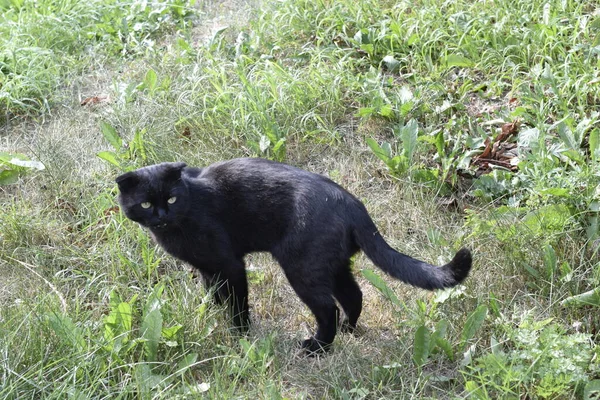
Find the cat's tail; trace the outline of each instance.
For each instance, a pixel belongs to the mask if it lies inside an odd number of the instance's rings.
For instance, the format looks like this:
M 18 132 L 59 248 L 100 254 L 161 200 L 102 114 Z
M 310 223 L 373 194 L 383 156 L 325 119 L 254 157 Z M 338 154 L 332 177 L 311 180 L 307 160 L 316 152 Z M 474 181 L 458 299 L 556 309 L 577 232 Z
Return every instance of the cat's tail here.
M 466 278 L 471 268 L 472 262 L 471 252 L 466 248 L 459 250 L 451 261 L 442 267 L 434 266 L 401 253 L 390 247 L 379 233 L 374 223 L 368 215 L 357 221 L 353 232 L 356 242 L 368 257 L 380 268 L 388 274 L 404 282 L 417 287 L 430 290 L 451 287 L 457 285 Z

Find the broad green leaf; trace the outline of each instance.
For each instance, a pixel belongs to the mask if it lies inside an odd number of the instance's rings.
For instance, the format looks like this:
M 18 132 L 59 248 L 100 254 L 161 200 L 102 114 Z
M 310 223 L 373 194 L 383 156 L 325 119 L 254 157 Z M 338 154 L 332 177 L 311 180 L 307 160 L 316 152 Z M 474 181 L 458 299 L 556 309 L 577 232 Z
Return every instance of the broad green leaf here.
M 132 311 L 130 303 L 122 302 L 115 304 L 119 300 L 117 295 L 111 294 L 111 311 L 104 319 L 104 337 L 108 344 L 107 346 L 109 350 L 119 354 L 123 344 L 128 341 L 132 324 Z
M 120 151 L 123 145 L 122 140 L 118 134 L 114 127 L 103 121 L 100 124 L 101 132 L 106 139 L 116 151 Z
M 469 399 L 476 400 L 488 400 L 491 398 L 490 397 L 484 390 L 479 387 L 475 381 L 467 381 L 465 385 L 465 390 Z
M 428 184 L 435 184 L 438 182 L 439 174 L 439 169 L 423 168 L 418 168 L 411 171 L 411 178 L 413 181 Z
M 454 353 L 451 345 L 449 341 L 445 339 L 446 334 L 448 327 L 448 320 L 440 320 L 436 325 L 435 330 L 431 336 L 430 351 L 436 346 L 440 347 L 451 361 L 454 359 Z
M 223 36 L 224 31 L 228 29 L 230 27 L 228 26 L 224 26 L 216 29 L 212 35 L 212 36 L 209 43 L 211 44 L 211 45 L 216 43 L 219 38 L 219 37 Z M 191 47 L 190 45 L 190 49 L 191 51 Z
M 454 353 L 452 345 L 448 340 L 444 338 L 438 337 L 436 340 L 436 345 L 442 349 L 450 361 L 454 361 Z
M 565 299 L 561 302 L 561 305 L 578 306 L 593 306 L 600 307 L 600 287 L 581 294 L 569 297 Z
M 434 335 L 437 337 L 445 337 L 449 325 L 447 320 L 440 320 L 436 325 Z
M 354 36 L 354 40 L 359 44 L 368 43 L 369 39 L 368 38 L 368 32 L 365 30 L 358 30 Z
M 529 128 L 531 129 L 526 129 L 520 132 L 517 139 L 519 147 L 529 147 L 536 148 L 537 144 L 540 139 L 540 133 L 538 128 Z
M 210 384 L 206 382 L 202 382 L 202 383 L 197 384 L 191 392 L 194 393 L 202 393 L 207 392 L 210 388 Z
M 566 147 L 570 149 L 578 151 L 580 147 L 575 138 L 572 131 L 564 122 L 560 122 L 557 128 L 559 136 Z
M 160 309 L 162 304 L 161 299 L 165 288 L 164 284 L 160 283 L 155 286 L 151 294 L 148 298 L 144 306 L 143 313 L 144 316 L 152 311 L 156 309 Z
M 152 293 L 146 302 L 143 312 L 143 320 L 141 326 L 142 338 L 145 340 L 144 345 L 144 351 L 147 361 L 157 361 L 158 346 L 162 336 L 163 326 L 163 316 L 161 310 L 161 299 L 164 289 L 164 284 L 157 284 L 154 288 Z
M 403 85 L 405 86 L 402 86 L 398 94 L 399 99 L 403 104 L 412 101 L 414 97 L 413 93 L 407 85 Z
M 198 358 L 198 354 L 196 353 L 189 353 L 184 356 L 179 362 L 177 366 L 177 373 L 180 374 L 184 373 L 187 370 L 195 364 Z
M 595 213 L 588 216 L 588 225 L 586 229 L 586 235 L 589 242 L 592 243 L 597 239 L 599 231 L 600 231 L 600 223 L 599 218 L 597 213 Z
M 430 340 L 430 334 L 427 328 L 423 324 L 416 330 L 415 335 L 413 353 L 413 360 L 418 367 L 422 367 L 426 362 L 429 356 Z
M 549 278 L 553 276 L 556 270 L 557 264 L 557 257 L 554 248 L 550 245 L 546 245 L 544 248 L 544 253 L 543 258 L 546 271 L 546 276 Z
M 359 108 L 356 115 L 363 118 L 368 117 L 374 114 L 375 112 L 375 108 L 373 107 L 362 107 L 360 108 Z
M 10 169 L 6 170 L 1 170 L 0 173 L 0 185 L 7 185 L 12 184 L 17 182 L 20 174 L 18 170 Z
M 49 325 L 59 339 L 68 344 L 76 351 L 82 352 L 86 350 L 86 341 L 83 335 L 81 328 L 77 327 L 70 317 L 66 315 L 52 313 L 47 315 L 47 320 Z
M 583 398 L 583 400 L 596 400 L 600 399 L 600 379 L 596 379 L 591 381 L 587 383 L 584 389 Z
M 183 325 L 179 324 L 173 326 L 164 328 L 162 330 L 162 335 L 166 340 L 170 340 L 174 338 L 177 333 L 182 329 Z
M 418 43 L 422 39 L 420 35 L 416 33 L 414 33 L 408 38 L 406 43 L 408 46 L 412 46 L 413 44 Z
M 271 142 L 269 138 L 265 135 L 262 135 L 259 142 L 259 146 L 261 153 L 265 153 L 269 148 L 271 144 Z
M 445 59 L 445 63 L 448 68 L 455 67 L 460 67 L 469 68 L 474 66 L 474 62 L 468 58 L 461 55 L 451 54 L 452 55 L 448 55 Z
M 409 114 L 411 110 L 412 110 L 414 105 L 413 101 L 408 101 L 406 102 L 401 104 L 400 109 L 399 107 L 400 116 L 403 117 L 404 117 Z
M 383 279 L 373 271 L 369 269 L 363 269 L 361 272 L 366 279 L 374 286 L 389 300 L 395 305 L 400 307 L 403 305 L 395 294 L 389 287 Z
M 182 38 L 178 38 L 176 42 L 178 49 L 187 52 L 193 52 L 193 48 L 192 47 L 187 41 Z M 216 32 L 222 32 L 223 29 L 226 29 L 224 28 L 220 29 Z
M 523 224 L 530 229 L 533 234 L 540 235 L 555 231 L 562 231 L 571 219 L 571 211 L 568 206 L 561 204 L 555 204 L 542 207 L 536 210 L 529 212 L 523 219 Z
M 97 153 L 96 156 L 102 159 L 119 168 L 121 168 L 121 162 L 120 162 L 116 153 L 108 151 L 104 151 Z
M 43 170 L 46 168 L 45 167 L 41 162 L 37 161 L 27 160 L 14 159 L 10 161 L 12 164 L 17 166 L 32 169 Z
M 542 279 L 542 277 L 538 271 L 527 264 L 524 264 L 523 266 L 528 273 L 532 276 L 537 279 Z
M 141 326 L 142 338 L 145 339 L 144 346 L 144 351 L 147 361 L 152 362 L 157 360 L 158 351 L 158 347 L 161 337 L 162 332 L 163 316 L 159 308 L 152 310 L 145 316 Z
M 132 329 L 133 317 L 132 309 L 130 303 L 123 302 L 118 305 L 117 311 L 118 313 L 118 317 L 120 320 L 122 329 L 122 332 L 127 332 Z
M 116 291 L 117 290 L 112 290 L 109 295 L 109 303 L 111 310 L 114 309 L 116 309 L 121 302 L 122 302 L 121 298 Z
M 593 129 L 590 133 L 589 140 L 589 148 L 591 156 L 594 161 L 596 161 L 600 160 L 600 130 L 596 128 L 597 129 Z
M 367 138 L 366 141 L 368 145 L 376 156 L 385 163 L 387 164 L 389 160 L 389 157 L 385 152 L 374 139 L 370 138 Z
M 17 158 L 24 157 L 24 155 L 18 154 L 14 154 L 3 152 L 0 151 L 0 163 L 2 163 L 11 164 L 11 160 L 14 158 Z
M 465 323 L 461 337 L 463 349 L 466 346 L 467 342 L 473 338 L 475 334 L 481 327 L 487 315 L 488 309 L 486 305 L 480 305 L 470 314 Z
M 577 163 L 582 164 L 584 161 L 582 155 L 578 150 L 572 149 L 568 149 L 564 151 L 563 150 L 562 154 L 571 160 L 576 162 Z
M 152 93 L 156 88 L 158 79 L 157 76 L 156 72 L 152 69 L 151 69 L 147 71 L 147 72 L 144 79 L 144 83 L 147 89 L 148 88 Z
M 408 123 L 400 128 L 398 135 L 402 141 L 403 146 L 403 150 L 402 154 L 407 158 L 409 162 L 411 161 L 417 145 L 418 141 L 418 125 L 416 119 L 411 119 Z
M 469 346 L 463 354 L 463 358 L 459 364 L 463 367 L 467 366 L 471 364 L 473 360 L 473 355 L 475 351 L 476 347 L 475 343 L 471 346 Z
M 37 161 L 31 161 L 28 157 L 24 155 L 19 153 L 13 154 L 4 152 L 0 152 L 0 165 L 7 164 L 18 167 L 30 169 L 44 170 L 45 166 L 41 162 Z
M 445 144 L 443 132 L 441 129 L 435 136 L 435 144 L 437 152 L 440 157 L 444 157 L 445 155 L 445 150 L 444 152 Z
M 551 69 L 550 64 L 546 62 L 544 66 L 543 72 L 541 73 L 540 77 L 543 82 L 548 83 L 553 83 L 554 79 L 554 76 Z
M 139 156 L 143 161 L 147 161 L 146 146 L 145 148 L 144 136 L 146 132 L 146 128 L 135 132 L 133 141 L 130 144 L 129 150 L 130 154 L 130 158 L 134 158 L 135 156 Z
M 548 188 L 539 191 L 540 194 L 547 194 L 552 196 L 561 197 L 567 197 L 571 196 L 570 190 L 566 188 Z
M 400 67 L 400 62 L 397 60 L 391 55 L 386 55 L 382 60 L 383 63 L 388 70 L 393 72 L 397 71 Z
M 542 330 L 544 327 L 549 325 L 555 319 L 552 317 L 543 320 L 537 321 L 533 321 L 532 328 L 537 331 Z M 527 323 L 523 321 L 520 326 L 522 326 Z
M 285 138 L 280 138 L 274 146 L 273 148 L 273 152 L 277 154 L 278 153 L 285 150 L 285 146 L 286 140 Z
M 497 317 L 500 317 L 501 315 L 500 309 L 497 298 L 493 292 L 490 292 L 489 297 L 489 304 L 492 314 Z
M 140 391 L 139 395 L 142 395 L 139 397 L 145 399 L 147 398 L 151 398 L 150 393 L 156 388 L 163 383 L 168 381 L 164 376 L 153 373 L 150 365 L 146 363 L 137 364 L 134 370 L 134 376 L 136 381 L 136 385 Z
M 362 44 L 359 46 L 361 50 L 362 50 L 371 55 L 374 53 L 374 45 L 369 43 L 370 44 Z
M 387 156 L 391 158 L 392 156 L 392 148 L 390 143 L 388 142 L 383 142 L 381 146 L 381 148 Z
M 502 348 L 500 344 L 494 335 L 493 334 L 490 338 L 490 346 L 492 354 L 498 356 L 502 354 Z
M 392 106 L 388 104 L 384 104 L 379 110 L 379 114 L 384 117 L 388 118 L 392 118 L 394 116 L 394 112 Z
M 589 24 L 590 29 L 594 30 L 595 31 L 600 31 L 600 17 L 596 16 Z

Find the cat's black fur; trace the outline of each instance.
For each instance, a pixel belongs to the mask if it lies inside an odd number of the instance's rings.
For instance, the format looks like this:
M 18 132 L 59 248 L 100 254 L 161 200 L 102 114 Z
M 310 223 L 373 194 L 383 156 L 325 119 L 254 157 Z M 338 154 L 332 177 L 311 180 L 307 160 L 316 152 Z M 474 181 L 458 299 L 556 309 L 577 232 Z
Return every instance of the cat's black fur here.
M 362 308 L 362 293 L 350 270 L 350 258 L 361 249 L 381 269 L 392 276 L 414 286 L 430 290 L 454 286 L 465 279 L 471 267 L 471 255 L 468 249 L 461 249 L 449 263 L 442 267 L 436 267 L 395 251 L 384 240 L 361 202 L 328 178 L 287 165 L 262 159 L 235 159 L 200 168 L 187 167 L 185 163 L 161 163 L 123 174 L 116 179 L 120 190 L 119 200 L 126 217 L 149 229 L 155 240 L 170 254 L 190 264 L 200 272 L 206 284 L 217 287 L 217 302 L 230 299 L 233 310 L 233 320 L 236 326 L 246 329 L 249 323 L 247 279 L 243 257 L 250 252 L 270 252 L 279 263 L 295 291 L 316 317 L 318 328 L 315 336 L 302 343 L 309 353 L 328 348 L 334 340 L 338 323 L 337 300 L 346 314 L 345 327 L 351 330 L 355 328 Z

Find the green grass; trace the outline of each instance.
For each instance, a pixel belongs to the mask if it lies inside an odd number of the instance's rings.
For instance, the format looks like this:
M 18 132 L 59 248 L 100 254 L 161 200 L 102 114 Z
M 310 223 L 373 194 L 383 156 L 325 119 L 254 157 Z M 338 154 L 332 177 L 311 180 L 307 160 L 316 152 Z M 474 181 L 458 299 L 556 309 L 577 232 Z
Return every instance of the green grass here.
M 4 118 L 30 113 L 51 112 L 51 107 L 61 100 L 56 91 L 74 76 L 89 68 L 109 62 L 111 58 L 122 56 L 127 57 L 147 51 L 155 46 L 156 38 L 166 30 L 179 26 L 184 28 L 190 14 L 190 2 L 177 0 L 156 2 L 141 2 L 98 1 L 84 2 L 68 0 L 33 2 L 7 0 L 0 3 L 0 106 Z
M 564 0 L 424 1 L 271 0 L 211 2 L 178 1 L 126 2 L 108 0 L 19 2 L 0 0 L 0 277 L 0 399 L 44 398 L 326 398 L 359 399 L 381 398 L 568 399 L 591 398 L 600 381 L 599 312 L 600 263 L 599 256 L 600 152 L 598 58 L 600 3 Z M 398 250 L 436 264 L 447 262 L 459 247 L 470 246 L 475 258 L 474 270 L 463 287 L 430 295 L 382 276 L 362 254 L 355 259 L 355 274 L 366 296 L 358 335 L 339 334 L 332 354 L 312 360 L 299 356 L 298 343 L 315 327 L 311 314 L 295 295 L 275 262 L 265 254 L 248 256 L 253 326 L 247 338 L 234 335 L 223 311 L 180 262 L 161 251 L 141 229 L 117 211 L 113 178 L 123 170 L 162 161 L 183 160 L 195 166 L 238 156 L 258 156 L 281 160 L 330 177 L 363 200 L 385 237 Z M 500 135 L 503 125 L 517 121 L 520 127 L 499 152 L 514 164 L 482 169 L 477 158 Z M 81 106 L 83 98 L 107 96 L 100 104 Z M 571 297 L 583 293 L 588 305 Z

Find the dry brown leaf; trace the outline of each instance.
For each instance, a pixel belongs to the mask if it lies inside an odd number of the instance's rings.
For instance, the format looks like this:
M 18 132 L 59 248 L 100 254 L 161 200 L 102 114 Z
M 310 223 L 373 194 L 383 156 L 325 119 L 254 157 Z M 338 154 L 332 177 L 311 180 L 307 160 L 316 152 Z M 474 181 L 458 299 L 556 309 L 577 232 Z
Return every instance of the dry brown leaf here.
M 492 149 L 491 145 L 492 143 L 490 139 L 491 138 L 486 138 L 484 143 L 486 146 L 483 152 L 483 153 L 476 157 L 477 158 L 489 158 L 491 155 Z
M 191 130 L 189 126 L 185 126 L 182 131 L 180 135 L 186 138 L 190 138 L 191 136 Z
M 511 123 L 507 123 L 503 125 L 502 126 L 501 134 L 498 137 L 496 141 L 503 141 L 507 140 L 510 136 L 515 135 L 518 133 L 520 123 L 518 120 Z
M 493 141 L 488 138 L 485 142 L 485 150 L 480 154 L 472 159 L 472 165 L 478 166 L 478 175 L 485 173 L 490 172 L 492 165 L 500 166 L 513 171 L 517 171 L 517 166 L 510 162 L 517 156 L 515 149 L 517 145 L 513 142 L 507 142 L 510 138 L 518 133 L 520 125 L 520 121 L 516 120 L 511 123 L 504 123 L 501 128 L 501 132 Z
M 119 206 L 114 206 L 104 210 L 104 212 L 103 213 L 105 217 L 107 217 L 111 215 L 119 212 Z
M 107 95 L 97 95 L 99 96 L 94 96 L 86 98 L 82 101 L 80 102 L 81 106 L 89 106 L 96 105 L 101 103 L 105 103 L 110 101 L 110 97 Z

